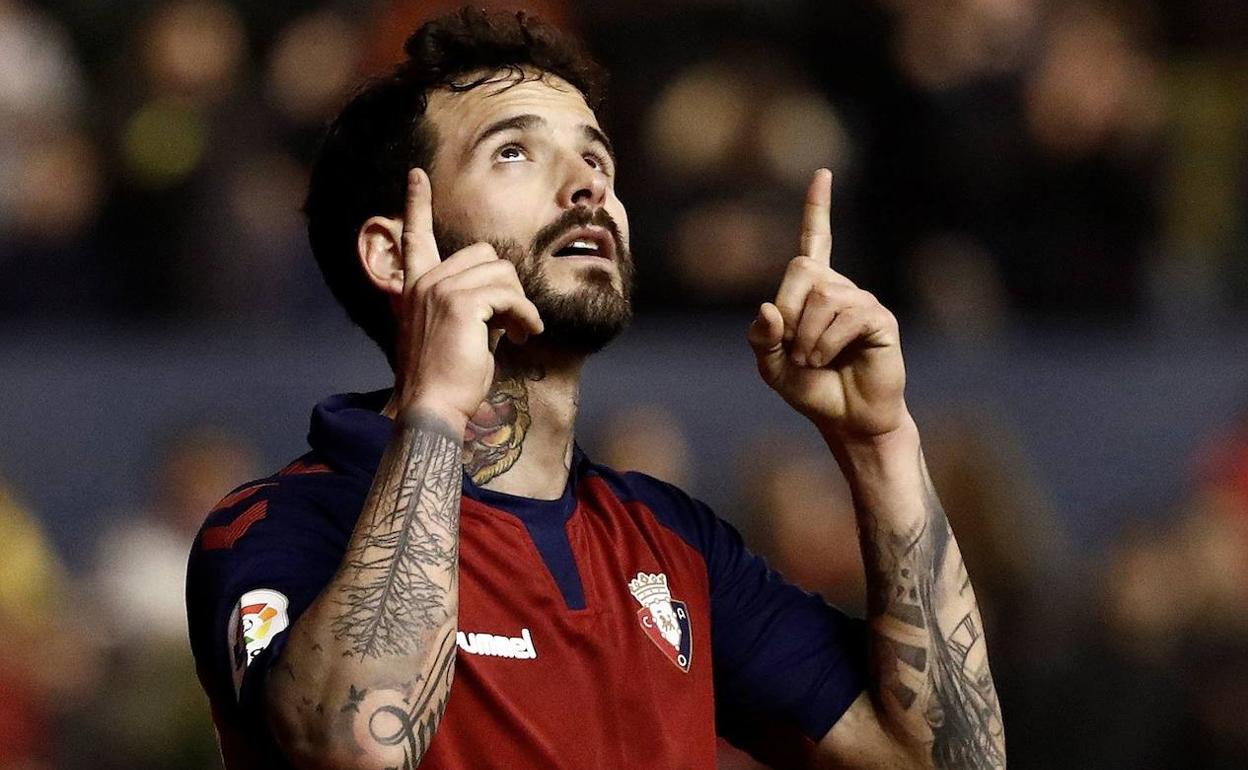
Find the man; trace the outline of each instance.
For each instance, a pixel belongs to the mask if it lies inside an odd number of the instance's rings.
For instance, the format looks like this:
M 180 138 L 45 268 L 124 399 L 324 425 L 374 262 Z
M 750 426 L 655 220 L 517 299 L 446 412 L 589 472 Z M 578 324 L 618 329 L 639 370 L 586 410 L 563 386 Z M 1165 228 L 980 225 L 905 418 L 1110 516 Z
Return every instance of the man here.
M 408 41 L 408 61 L 358 94 L 333 125 L 313 175 L 306 208 L 314 251 L 332 289 L 355 320 L 385 349 L 396 375 L 392 391 L 330 398 L 313 411 L 309 454 L 278 474 L 235 490 L 210 516 L 194 548 L 187 590 L 193 645 L 229 767 L 372 768 L 713 768 L 716 733 L 784 766 L 1003 768 L 1003 733 L 975 602 L 958 550 L 925 472 L 917 432 L 903 400 L 904 375 L 895 321 L 873 298 L 830 269 L 830 174 L 820 170 L 808 190 L 800 253 L 748 332 L 764 380 L 821 431 L 853 486 L 870 591 L 867 623 L 852 620 L 769 571 L 708 508 L 660 481 L 595 465 L 572 441 L 581 366 L 629 321 L 632 264 L 626 209 L 614 193 L 615 159 L 594 114 L 600 98 L 599 72 L 577 47 L 530 18 L 467 11 L 426 24 Z

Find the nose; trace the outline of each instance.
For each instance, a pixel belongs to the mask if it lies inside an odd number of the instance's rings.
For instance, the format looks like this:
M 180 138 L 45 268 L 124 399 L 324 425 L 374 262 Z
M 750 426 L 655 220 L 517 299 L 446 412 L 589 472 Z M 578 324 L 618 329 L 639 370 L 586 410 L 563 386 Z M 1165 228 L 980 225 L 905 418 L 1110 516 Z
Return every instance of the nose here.
M 565 176 L 559 192 L 559 204 L 564 208 L 572 208 L 580 204 L 597 208 L 603 205 L 607 191 L 607 183 L 605 175 L 592 167 L 580 156 L 570 157 L 565 166 Z

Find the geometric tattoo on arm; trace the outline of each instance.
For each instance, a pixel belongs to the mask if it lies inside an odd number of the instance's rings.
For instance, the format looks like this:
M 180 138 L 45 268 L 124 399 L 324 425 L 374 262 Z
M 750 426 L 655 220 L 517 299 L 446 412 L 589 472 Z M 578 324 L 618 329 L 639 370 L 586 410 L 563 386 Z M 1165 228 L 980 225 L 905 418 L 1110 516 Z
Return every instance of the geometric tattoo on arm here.
M 1005 765 L 1003 725 L 974 599 L 970 593 L 964 565 L 956 549 L 950 527 L 927 473 L 924 519 L 913 530 L 905 533 L 883 531 L 876 515 L 862 516 L 866 565 L 871 574 L 868 615 L 873 619 L 872 661 L 880 687 L 902 711 L 921 718 L 930 733 L 932 763 L 943 770 L 1001 770 Z

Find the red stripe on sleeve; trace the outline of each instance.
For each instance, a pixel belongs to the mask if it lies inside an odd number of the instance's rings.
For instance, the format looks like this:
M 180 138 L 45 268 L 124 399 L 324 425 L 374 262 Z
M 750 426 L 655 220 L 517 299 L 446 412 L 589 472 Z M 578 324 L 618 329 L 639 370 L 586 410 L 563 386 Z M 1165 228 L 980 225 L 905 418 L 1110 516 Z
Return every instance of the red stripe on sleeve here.
M 277 482 L 266 482 L 247 486 L 225 497 L 214 507 L 213 512 L 224 510 L 240 503 L 264 487 L 272 486 Z
M 260 501 L 251 506 L 228 525 L 208 527 L 203 530 L 201 538 L 201 548 L 206 551 L 232 548 L 237 541 L 244 536 L 251 526 L 267 516 L 267 501 Z

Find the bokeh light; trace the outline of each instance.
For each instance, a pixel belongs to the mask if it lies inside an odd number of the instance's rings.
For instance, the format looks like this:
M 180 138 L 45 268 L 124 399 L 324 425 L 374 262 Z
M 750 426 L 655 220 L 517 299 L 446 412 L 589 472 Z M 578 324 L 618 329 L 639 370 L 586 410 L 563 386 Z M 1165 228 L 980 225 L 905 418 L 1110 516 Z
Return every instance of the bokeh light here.
M 128 169 L 137 181 L 145 186 L 160 187 L 175 183 L 195 170 L 202 161 L 206 147 L 208 130 L 202 114 L 191 102 L 175 97 L 163 97 L 145 104 L 131 117 L 124 129 L 122 140 L 122 153 Z
M 654 162 L 676 174 L 690 175 L 703 174 L 729 163 L 748 121 L 750 99 L 748 85 L 734 73 L 714 64 L 704 64 L 682 73 L 657 96 L 647 127 L 647 145 L 654 156 Z
M 760 118 L 759 145 L 776 178 L 799 189 L 809 180 L 812 168 L 827 167 L 836 175 L 848 169 L 852 161 L 849 136 L 841 120 L 831 105 L 820 95 L 810 92 L 779 95 L 767 104 Z
M 186 0 L 157 6 L 144 31 L 143 51 L 146 68 L 152 84 L 158 93 L 179 95 L 192 100 L 214 101 L 227 95 L 240 73 L 246 51 L 246 33 L 237 11 L 226 3 L 213 0 Z
M 294 21 L 283 30 L 270 55 L 267 69 L 269 94 L 278 108 L 295 123 L 316 124 L 325 122 L 344 101 L 348 92 L 355 85 L 357 64 L 360 57 L 359 36 L 355 28 L 343 18 L 330 11 L 317 11 Z

